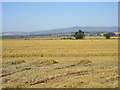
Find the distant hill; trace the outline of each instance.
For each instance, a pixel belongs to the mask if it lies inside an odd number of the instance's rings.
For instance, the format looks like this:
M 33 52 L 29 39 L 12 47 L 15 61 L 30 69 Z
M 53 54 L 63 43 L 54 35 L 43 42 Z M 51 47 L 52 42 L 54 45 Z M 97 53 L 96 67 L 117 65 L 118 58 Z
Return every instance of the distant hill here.
M 43 34 L 56 33 L 69 33 L 78 31 L 80 29 L 84 31 L 85 32 L 117 32 L 118 31 L 118 27 L 115 26 L 111 27 L 83 27 L 76 26 L 72 27 L 66 28 L 55 29 L 44 31 L 39 31 L 29 32 L 29 34 Z
M 117 32 L 118 31 L 118 27 L 117 26 L 107 27 L 88 27 L 90 26 L 86 27 L 74 26 L 75 27 L 62 28 L 49 30 L 44 31 L 46 30 L 41 31 L 37 31 L 27 32 L 17 32 L 19 31 L 13 32 L 4 32 L 0 34 L 0 36 L 6 37 L 10 37 L 14 36 L 15 37 L 26 36 L 30 35 L 31 36 L 39 35 L 37 36 L 41 35 L 45 35 L 46 33 L 46 36 L 50 34 L 54 34 L 65 33 L 73 33 L 79 30 L 80 29 L 84 31 L 85 32 L 90 32 L 88 33 L 93 32 Z

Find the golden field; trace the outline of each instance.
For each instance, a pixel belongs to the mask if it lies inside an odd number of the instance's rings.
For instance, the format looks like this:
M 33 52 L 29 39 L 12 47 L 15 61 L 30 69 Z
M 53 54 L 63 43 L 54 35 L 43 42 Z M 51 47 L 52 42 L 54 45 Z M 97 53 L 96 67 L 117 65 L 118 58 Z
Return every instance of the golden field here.
M 3 82 L 2 84 L 3 88 L 117 88 L 118 86 L 118 39 L 114 38 L 109 40 L 99 38 L 99 39 L 92 38 L 88 38 L 84 40 L 40 40 L 33 38 L 32 38 L 28 40 L 20 39 L 3 39 L 2 42 L 2 68 L 3 68 L 2 72 L 2 76 Z

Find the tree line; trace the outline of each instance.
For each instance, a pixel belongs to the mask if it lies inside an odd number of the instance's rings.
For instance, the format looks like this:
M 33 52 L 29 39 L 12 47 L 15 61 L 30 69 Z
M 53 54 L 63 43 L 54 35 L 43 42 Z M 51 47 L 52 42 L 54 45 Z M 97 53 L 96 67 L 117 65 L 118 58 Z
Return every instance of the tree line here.
M 74 33 L 76 34 L 74 35 L 75 39 L 84 39 L 85 37 L 85 35 L 83 31 L 81 30 L 78 31 Z M 106 39 L 110 39 L 111 36 L 115 36 L 115 33 L 110 32 L 108 33 L 107 33 L 103 35 Z

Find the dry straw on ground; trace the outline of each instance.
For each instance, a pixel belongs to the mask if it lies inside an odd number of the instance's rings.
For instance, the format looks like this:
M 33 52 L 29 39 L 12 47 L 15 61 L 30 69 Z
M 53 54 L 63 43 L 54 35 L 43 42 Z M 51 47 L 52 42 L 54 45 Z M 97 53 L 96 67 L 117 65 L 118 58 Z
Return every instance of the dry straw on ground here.
M 8 88 L 94 88 L 114 88 L 118 87 L 118 41 L 117 39 L 105 40 L 106 39 L 92 40 L 89 39 L 85 40 L 19 40 L 13 39 L 9 40 L 5 39 L 6 40 L 3 40 L 3 71 L 2 75 L 3 79 L 3 87 Z

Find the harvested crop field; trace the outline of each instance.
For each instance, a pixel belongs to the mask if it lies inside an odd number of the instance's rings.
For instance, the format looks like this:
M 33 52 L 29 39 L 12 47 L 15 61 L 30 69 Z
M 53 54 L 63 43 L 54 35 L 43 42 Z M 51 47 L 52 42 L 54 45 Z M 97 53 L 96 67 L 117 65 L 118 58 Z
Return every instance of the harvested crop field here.
M 2 84 L 3 88 L 114 88 L 118 87 L 118 40 L 116 39 L 112 39 L 108 40 L 104 39 L 94 40 L 45 40 L 32 40 L 12 39 L 4 39 L 2 42 L 3 46 L 2 51 L 2 59 L 3 57 L 2 64 L 2 76 L 1 76 L 3 81 Z

